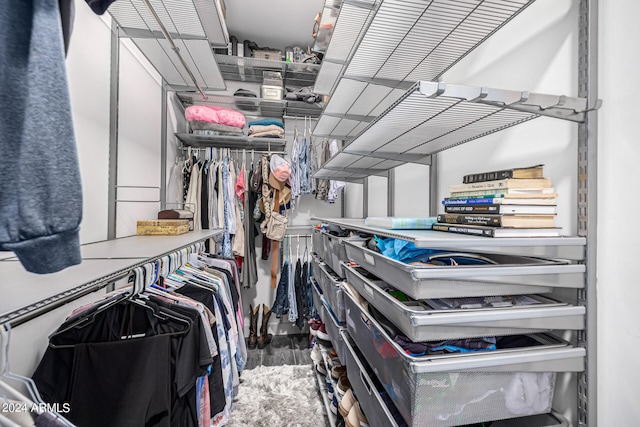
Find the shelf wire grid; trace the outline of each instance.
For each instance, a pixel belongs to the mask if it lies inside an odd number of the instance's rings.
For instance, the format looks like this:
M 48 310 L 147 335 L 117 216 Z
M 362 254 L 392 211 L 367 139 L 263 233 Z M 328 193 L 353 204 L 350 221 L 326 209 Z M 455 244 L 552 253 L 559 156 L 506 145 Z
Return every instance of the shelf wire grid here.
M 167 0 L 150 0 L 152 6 L 176 45 L 199 85 L 203 87 L 217 89 L 225 88 L 225 84 L 210 46 L 208 35 L 215 33 L 215 29 L 205 28 L 193 1 Z M 142 38 L 132 37 L 131 39 L 157 70 L 170 85 L 187 86 L 193 86 L 190 76 L 167 40 L 163 38 Z M 145 30 L 152 34 L 161 34 L 161 28 L 147 7 L 143 0 L 122 0 L 110 5 L 109 12 L 121 28 Z M 202 0 L 196 0 L 203 11 L 209 10 Z M 205 21 L 208 26 L 213 25 L 209 16 Z
M 363 114 L 369 121 L 377 116 L 400 97 L 403 91 L 394 90 L 372 101 L 370 92 L 378 90 L 380 84 L 375 81 L 385 79 L 400 82 L 415 82 L 421 80 L 435 80 L 533 2 L 533 0 L 440 0 L 426 1 L 384 0 L 365 27 L 366 31 L 359 43 L 342 43 L 342 50 L 353 50 L 352 57 L 347 66 L 336 70 L 336 64 L 330 66 L 333 78 L 331 87 L 333 94 L 325 110 L 335 115 Z M 319 121 L 314 135 L 350 139 L 362 130 L 361 123 L 342 122 L 333 118 Z M 363 113 L 356 112 L 363 99 L 368 101 L 369 110 Z M 319 84 L 326 77 L 321 69 L 316 86 L 326 90 L 327 83 Z M 356 86 L 347 84 L 348 79 L 371 79 Z M 339 16 L 335 32 L 339 34 L 339 23 L 348 10 Z M 327 54 L 333 48 L 331 42 Z M 393 88 L 392 84 L 386 83 L 388 87 Z

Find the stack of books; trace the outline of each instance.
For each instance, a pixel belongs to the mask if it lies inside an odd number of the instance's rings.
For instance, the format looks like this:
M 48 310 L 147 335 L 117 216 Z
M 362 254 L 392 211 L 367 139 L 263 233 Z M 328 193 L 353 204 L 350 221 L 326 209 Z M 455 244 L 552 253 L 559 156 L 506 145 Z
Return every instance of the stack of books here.
M 531 167 L 508 169 L 467 175 L 463 177 L 463 183 L 450 185 L 450 195 L 442 201 L 445 213 L 438 214 L 437 223 L 432 226 L 434 230 L 490 237 L 559 237 L 562 230 L 555 225 L 557 195 L 550 179 L 543 176 L 543 165 L 536 165 Z

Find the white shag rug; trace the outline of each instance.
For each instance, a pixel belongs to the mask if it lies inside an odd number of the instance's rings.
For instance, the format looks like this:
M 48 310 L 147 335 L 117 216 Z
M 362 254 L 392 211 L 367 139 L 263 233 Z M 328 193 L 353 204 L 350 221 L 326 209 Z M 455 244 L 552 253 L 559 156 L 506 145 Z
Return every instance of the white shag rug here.
M 317 427 L 327 425 L 324 404 L 318 390 L 315 374 L 311 365 L 284 365 L 282 366 L 259 366 L 253 369 L 242 371 L 238 395 L 234 401 L 230 421 L 226 426 L 233 427 Z

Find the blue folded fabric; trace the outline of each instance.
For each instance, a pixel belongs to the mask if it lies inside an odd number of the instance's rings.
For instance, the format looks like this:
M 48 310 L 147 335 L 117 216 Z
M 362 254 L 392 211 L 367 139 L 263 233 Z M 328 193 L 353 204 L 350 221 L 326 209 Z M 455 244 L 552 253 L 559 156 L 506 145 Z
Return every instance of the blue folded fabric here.
M 275 125 L 281 127 L 283 130 L 284 128 L 283 122 L 273 119 L 261 119 L 263 120 L 253 121 L 248 123 L 248 126 L 260 125 L 263 126 Z

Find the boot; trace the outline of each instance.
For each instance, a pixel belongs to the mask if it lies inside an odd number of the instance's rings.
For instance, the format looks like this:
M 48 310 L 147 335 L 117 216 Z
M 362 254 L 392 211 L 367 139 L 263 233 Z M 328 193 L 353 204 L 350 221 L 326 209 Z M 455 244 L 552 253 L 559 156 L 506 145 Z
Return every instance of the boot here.
M 259 314 L 259 306 L 253 307 L 250 303 L 250 331 L 248 343 L 248 348 L 251 349 L 257 348 L 256 347 L 258 339 L 257 330 L 257 326 Z
M 267 306 L 263 304 L 263 310 L 262 321 L 260 331 L 260 335 L 257 339 L 257 345 L 259 349 L 263 349 L 266 345 L 270 343 L 272 339 L 272 334 L 268 334 L 268 327 L 269 319 L 271 315 L 271 310 L 267 308 Z

